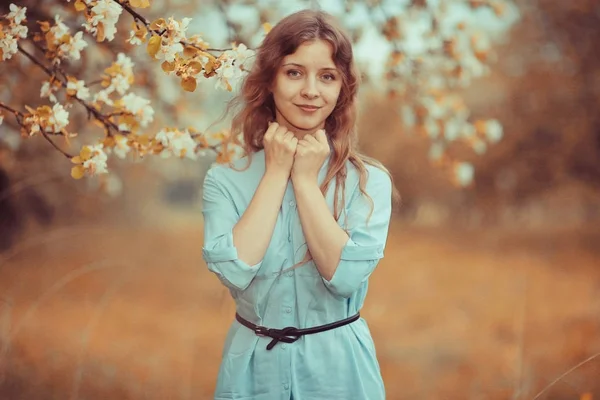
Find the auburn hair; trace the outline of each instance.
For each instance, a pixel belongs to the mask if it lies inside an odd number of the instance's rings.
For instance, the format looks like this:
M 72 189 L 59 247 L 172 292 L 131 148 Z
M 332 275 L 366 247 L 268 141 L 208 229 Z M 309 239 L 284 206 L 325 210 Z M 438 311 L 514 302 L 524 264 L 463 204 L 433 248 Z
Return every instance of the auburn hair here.
M 354 61 L 352 45 L 349 36 L 343 31 L 334 17 L 327 13 L 319 10 L 302 10 L 284 18 L 270 30 L 257 50 L 252 68 L 243 80 L 239 94 L 228 103 L 226 114 L 234 107 L 239 107 L 231 122 L 231 138 L 243 136 L 242 146 L 250 166 L 252 154 L 263 149 L 263 137 L 269 122 L 275 120 L 275 107 L 273 97 L 270 89 L 285 56 L 292 54 L 304 43 L 316 40 L 322 40 L 331 44 L 332 58 L 342 77 L 342 85 L 336 106 L 325 122 L 325 130 L 332 148 L 332 152 L 326 176 L 320 187 L 322 194 L 326 193 L 331 182 L 335 177 L 334 216 L 338 221 L 342 212 L 339 207 L 341 194 L 341 204 L 345 205 L 345 183 L 347 174 L 346 161 L 350 161 L 356 168 L 359 174 L 359 189 L 371 202 L 371 216 L 373 209 L 372 199 L 366 192 L 367 171 L 366 164 L 382 169 L 391 177 L 390 173 L 381 163 L 374 159 L 361 154 L 358 150 L 357 115 L 357 95 L 360 82 L 360 76 Z M 399 196 L 393 188 L 393 199 L 397 200 Z

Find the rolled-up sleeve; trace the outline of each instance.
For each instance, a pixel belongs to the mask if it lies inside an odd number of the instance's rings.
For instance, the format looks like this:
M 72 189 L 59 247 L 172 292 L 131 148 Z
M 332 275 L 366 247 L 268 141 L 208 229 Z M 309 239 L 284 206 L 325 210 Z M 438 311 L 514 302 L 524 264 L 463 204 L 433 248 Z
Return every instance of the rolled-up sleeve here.
M 203 258 L 207 264 L 209 270 L 216 274 L 224 285 L 231 289 L 244 290 L 248 287 L 256 275 L 263 261 L 253 265 L 249 265 L 238 258 L 238 254 L 233 242 L 233 228 L 240 218 L 232 198 L 218 181 L 216 177 L 216 168 L 212 168 L 207 172 L 203 186 L 203 201 L 204 233 Z
M 369 175 L 366 186 L 366 191 L 373 200 L 372 213 L 367 224 L 367 219 L 371 210 L 371 204 L 367 197 L 363 195 L 357 187 L 348 206 L 348 228 L 349 238 L 342 250 L 339 263 L 331 280 L 323 279 L 326 287 L 335 295 L 339 297 L 348 298 L 360 288 L 363 283 L 367 280 L 384 254 L 384 249 L 387 239 L 391 214 L 391 197 L 392 185 L 390 177 L 383 171 L 374 167 L 369 169 Z

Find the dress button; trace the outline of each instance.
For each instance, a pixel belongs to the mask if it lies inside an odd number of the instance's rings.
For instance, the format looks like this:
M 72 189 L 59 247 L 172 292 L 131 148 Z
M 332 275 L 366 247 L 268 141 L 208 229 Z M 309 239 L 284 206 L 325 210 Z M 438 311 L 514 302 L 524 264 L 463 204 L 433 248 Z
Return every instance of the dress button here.
M 295 202 L 292 200 L 290 200 L 288 204 L 289 204 L 290 207 L 295 207 Z
M 285 383 L 287 384 L 284 384 L 284 389 L 287 389 L 285 390 L 289 389 L 289 384 Z
M 293 271 L 290 271 L 285 274 L 289 277 L 292 277 L 293 275 Z
M 290 307 L 287 307 L 284 309 L 285 313 L 291 313 L 291 311 L 292 311 Z
M 282 344 L 281 347 L 282 349 L 286 349 L 287 345 L 286 347 L 286 344 Z

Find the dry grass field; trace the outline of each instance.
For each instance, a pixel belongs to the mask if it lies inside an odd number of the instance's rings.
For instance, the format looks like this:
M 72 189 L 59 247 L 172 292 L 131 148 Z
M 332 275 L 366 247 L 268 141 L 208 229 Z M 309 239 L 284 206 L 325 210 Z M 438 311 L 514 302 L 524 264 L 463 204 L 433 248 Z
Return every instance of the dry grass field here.
M 0 398 L 13 400 L 82 399 L 211 399 L 225 333 L 233 314 L 233 304 L 217 279 L 208 272 L 201 258 L 202 228 L 200 217 L 154 214 L 153 220 L 142 225 L 109 223 L 59 227 L 27 236 L 12 250 L 0 256 Z M 593 230 L 523 232 L 495 230 L 460 232 L 445 228 L 427 230 L 402 227 L 400 221 L 393 221 L 385 256 L 372 278 L 363 315 L 371 326 L 390 399 L 530 399 L 572 366 L 600 351 L 600 253 L 593 248 L 599 241 Z M 539 397 L 546 399 L 600 398 L 600 359 L 593 359 L 566 376 Z

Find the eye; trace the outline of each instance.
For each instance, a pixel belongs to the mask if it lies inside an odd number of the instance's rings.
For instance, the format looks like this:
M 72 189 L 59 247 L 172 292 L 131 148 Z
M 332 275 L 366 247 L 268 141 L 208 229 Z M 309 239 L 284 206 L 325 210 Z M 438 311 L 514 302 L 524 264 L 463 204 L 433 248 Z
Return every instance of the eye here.
M 327 80 L 328 81 L 332 81 L 336 79 L 335 75 L 327 73 L 329 74 L 323 74 L 323 79 Z
M 286 71 L 286 74 L 291 77 L 296 77 L 300 76 L 300 72 L 297 70 L 292 70 L 294 69 Z

